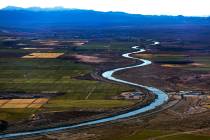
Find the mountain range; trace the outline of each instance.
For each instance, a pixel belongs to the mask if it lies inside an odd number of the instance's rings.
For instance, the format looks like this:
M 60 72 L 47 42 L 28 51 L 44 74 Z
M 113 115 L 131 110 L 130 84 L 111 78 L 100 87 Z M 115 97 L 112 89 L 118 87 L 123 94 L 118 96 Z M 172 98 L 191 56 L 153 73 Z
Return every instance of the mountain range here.
M 159 16 L 153 15 L 155 16 L 149 15 L 131 14 L 120 12 L 102 12 L 90 10 L 72 9 L 66 9 L 61 7 L 49 8 L 42 8 L 38 7 L 24 8 L 10 6 L 0 10 L 0 27 L 15 28 L 21 28 L 28 27 L 26 28 L 50 27 L 48 26 L 55 27 L 102 27 L 131 26 L 140 27 L 151 26 L 186 25 L 210 25 L 210 17 L 195 17 L 173 16 L 167 16 L 163 15 Z

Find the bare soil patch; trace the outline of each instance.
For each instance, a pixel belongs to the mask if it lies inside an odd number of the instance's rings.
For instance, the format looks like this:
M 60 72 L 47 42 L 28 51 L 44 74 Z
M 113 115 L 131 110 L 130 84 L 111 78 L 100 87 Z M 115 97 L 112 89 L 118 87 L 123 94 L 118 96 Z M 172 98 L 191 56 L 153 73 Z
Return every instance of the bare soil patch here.
M 31 53 L 31 54 L 21 57 L 24 58 L 57 58 L 65 53 Z
M 97 57 L 99 56 L 94 56 L 86 55 L 74 54 L 76 55 L 72 55 L 72 56 L 81 62 L 88 63 L 100 63 L 108 61 L 106 60 L 108 59 Z

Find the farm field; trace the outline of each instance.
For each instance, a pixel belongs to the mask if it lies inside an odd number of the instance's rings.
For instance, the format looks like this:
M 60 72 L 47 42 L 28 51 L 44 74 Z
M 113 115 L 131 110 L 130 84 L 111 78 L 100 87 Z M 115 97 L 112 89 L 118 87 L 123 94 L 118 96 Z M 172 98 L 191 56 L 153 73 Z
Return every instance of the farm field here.
M 210 61 L 208 61 L 210 58 L 210 56 L 208 55 L 199 56 L 191 55 L 189 53 L 189 55 L 169 53 L 167 54 L 159 54 L 145 53 L 143 54 L 137 54 L 134 56 L 141 58 L 148 59 L 152 61 L 157 64 L 159 64 L 164 67 L 167 68 L 177 68 L 185 70 L 196 71 L 209 71 L 210 69 Z
M 201 135 L 197 134 L 199 135 L 193 134 L 179 134 L 181 135 L 174 136 L 170 136 L 163 138 L 157 139 L 160 140 L 178 140 L 176 139 L 183 140 L 196 140 L 200 139 L 205 140 L 209 140 L 210 138 L 210 136 L 206 135 Z
M 199 140 L 197 139 L 208 140 L 210 137 L 210 136 L 205 135 L 193 134 L 176 134 L 176 132 L 171 131 L 155 130 L 144 130 L 140 132 L 138 132 L 135 134 L 134 135 L 122 138 L 117 138 L 120 140 L 146 140 L 150 139 L 163 140 L 179 140 L 177 139 L 182 140 Z
M 116 52 L 121 51 L 119 52 L 123 51 L 127 51 L 131 49 L 129 48 L 133 46 L 137 43 L 136 42 L 122 41 L 106 41 L 102 42 L 92 41 L 94 42 L 90 42 L 81 47 L 80 47 L 76 50 L 89 51 L 97 51 L 97 50 L 101 51 L 105 50 L 103 51 L 109 51 L 111 50 Z
M 6 109 L 1 108 L 0 111 L 0 119 L 3 120 L 10 122 L 23 120 L 24 119 L 28 119 L 32 114 L 37 113 L 37 109 L 29 108 L 5 108 Z
M 86 128 L 69 130 L 39 136 L 20 138 L 22 140 L 35 140 L 42 139 L 46 140 L 59 139 L 67 140 L 71 139 L 76 140 L 110 140 L 114 139 L 119 140 L 177 140 L 210 139 L 209 109 L 210 81 L 210 52 L 208 48 L 209 40 L 208 33 L 206 38 L 200 37 L 199 34 L 203 34 L 193 28 L 188 30 L 193 32 L 182 31 L 192 27 L 173 27 L 173 29 L 159 28 L 155 27 L 147 29 L 123 26 L 116 29 L 95 29 L 91 28 L 86 30 L 75 29 L 48 29 L 30 32 L 18 30 L 12 34 L 6 34 L 0 32 L 0 124 L 5 121 L 8 125 L 5 129 L 0 130 L 0 133 L 10 133 L 60 127 L 98 119 L 138 109 L 144 105 L 148 105 L 156 96 L 147 99 L 147 94 L 153 94 L 140 88 L 128 86 L 104 79 L 101 76 L 102 72 L 117 68 L 141 64 L 141 61 L 123 58 L 122 54 L 135 51 L 131 46 L 139 46 L 147 51 L 133 56 L 152 61 L 151 65 L 119 71 L 114 76 L 120 79 L 142 85 L 158 88 L 169 95 L 169 100 L 160 107 L 143 114 L 101 124 L 94 125 Z M 119 95 L 126 92 L 133 93 L 139 92 L 142 100 L 133 98 L 127 99 Z M 159 44 L 153 45 L 157 40 Z M 205 28 L 205 33 L 210 29 Z M 188 37 L 195 34 L 194 38 Z M 188 98 L 187 93 L 191 93 Z M 187 32 L 189 36 L 185 36 Z
M 34 96 L 38 96 L 42 98 L 47 98 L 49 99 L 48 103 L 43 106 L 44 103 L 34 103 L 39 101 L 37 100 L 32 104 L 27 103 L 17 104 L 10 104 L 8 103 L 0 107 L 1 114 L 0 119 L 5 120 L 15 120 L 19 118 L 20 120 L 26 118 L 30 116 L 35 112 L 50 111 L 55 111 L 70 110 L 74 108 L 87 109 L 98 109 L 102 108 L 106 109 L 111 108 L 118 108 L 132 105 L 136 102 L 131 101 L 111 100 L 111 97 L 119 94 L 124 91 L 130 90 L 131 88 L 124 86 L 98 81 L 90 79 L 84 80 L 76 78 L 89 74 L 94 71 L 94 67 L 87 64 L 75 63 L 74 60 L 68 59 L 56 58 L 59 56 L 73 53 L 71 49 L 63 49 L 49 50 L 41 49 L 41 46 L 39 50 L 29 49 L 23 49 L 19 48 L 9 49 L 6 44 L 4 47 L 0 48 L 0 54 L 5 54 L 1 56 L 0 63 L 0 90 L 3 95 L 6 95 L 8 93 L 12 93 L 16 96 L 20 96 L 24 93 L 31 98 Z M 16 111 L 12 108 L 24 108 L 20 111 Z M 5 108 L 11 108 L 7 112 Z M 4 100 L 0 101 L 3 105 Z M 76 49 L 82 48 L 85 46 L 82 46 Z M 100 45 L 96 47 L 96 48 L 100 48 Z M 90 52 L 91 50 L 94 48 L 90 48 Z M 31 109 L 34 111 L 29 111 Z
M 13 99 L 7 100 L 9 99 L 5 100 L 6 99 L 0 100 L 0 108 L 8 108 L 12 109 L 17 108 L 32 108 L 39 109 L 43 104 L 47 103 L 48 99 L 46 98 L 38 98 L 34 99 Z
M 128 106 L 132 105 L 136 102 L 123 100 L 122 101 L 118 100 L 61 100 L 57 99 L 59 100 L 54 99 L 56 100 L 51 100 L 49 103 L 44 106 L 47 109 L 53 109 L 57 108 L 61 110 L 63 109 L 64 110 L 72 108 L 76 108 L 99 109 L 103 109 L 119 107 Z
M 25 56 L 21 57 L 24 58 L 39 58 L 37 59 L 44 58 L 56 58 L 64 54 L 62 53 L 33 53 L 29 54 Z

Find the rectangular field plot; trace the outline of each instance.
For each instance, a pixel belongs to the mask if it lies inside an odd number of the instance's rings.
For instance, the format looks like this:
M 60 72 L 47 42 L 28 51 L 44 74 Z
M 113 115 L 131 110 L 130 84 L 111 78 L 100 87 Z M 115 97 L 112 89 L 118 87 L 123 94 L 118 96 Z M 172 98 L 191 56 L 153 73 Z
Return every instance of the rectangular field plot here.
M 13 104 L 15 103 L 6 103 L 8 104 L 4 104 L 1 108 L 25 108 L 30 104 L 17 103 Z
M 28 104 L 32 103 L 35 99 L 12 99 L 7 103 L 12 104 L 19 104 L 17 103 L 22 104 Z
M 49 99 L 45 98 L 39 98 L 35 99 L 17 99 L 3 100 L 5 99 L 1 100 L 0 101 L 0 108 L 32 108 L 37 109 L 41 107 L 46 103 L 47 103 Z
M 1 107 L 1 106 L 8 102 L 10 100 L 0 100 L 0 109 Z
M 22 58 L 56 58 L 64 54 L 65 53 L 31 53 L 31 54 L 23 56 Z
M 28 108 L 32 108 L 36 109 L 41 108 L 43 104 L 32 104 L 27 107 Z
M 44 104 L 50 99 L 44 98 L 40 98 L 36 99 L 33 103 L 34 104 Z

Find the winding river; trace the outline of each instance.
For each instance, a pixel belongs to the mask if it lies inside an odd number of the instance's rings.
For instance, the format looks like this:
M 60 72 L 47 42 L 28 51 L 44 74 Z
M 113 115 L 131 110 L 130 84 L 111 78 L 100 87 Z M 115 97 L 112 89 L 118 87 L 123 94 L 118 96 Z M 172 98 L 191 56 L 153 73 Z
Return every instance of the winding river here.
M 5 138 L 12 138 L 25 136 L 34 135 L 40 135 L 49 133 L 54 132 L 56 132 L 69 129 L 78 128 L 85 126 L 96 125 L 96 124 L 108 122 L 113 121 L 120 119 L 131 117 L 148 111 L 154 109 L 159 106 L 160 106 L 168 100 L 168 95 L 162 91 L 156 88 L 152 87 L 145 86 L 116 78 L 114 77 L 113 76 L 114 73 L 122 70 L 134 68 L 141 67 L 148 65 L 150 65 L 152 62 L 148 60 L 135 58 L 130 56 L 131 54 L 140 53 L 146 51 L 143 49 L 139 49 L 138 45 L 131 48 L 136 50 L 138 51 L 124 54 L 121 56 L 131 59 L 135 59 L 141 61 L 142 63 L 138 65 L 130 66 L 116 69 L 104 72 L 102 75 L 104 78 L 117 82 L 138 87 L 144 88 L 155 94 L 157 97 L 153 102 L 148 105 L 143 107 L 139 109 L 134 110 L 124 113 L 109 117 L 80 123 L 78 124 L 66 126 L 62 126 L 54 128 L 50 128 L 38 130 L 31 131 L 25 132 L 20 132 L 8 134 L 4 134 L 0 135 L 0 139 Z

